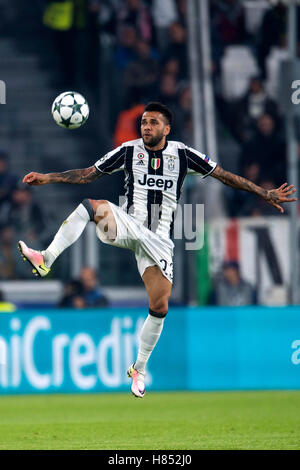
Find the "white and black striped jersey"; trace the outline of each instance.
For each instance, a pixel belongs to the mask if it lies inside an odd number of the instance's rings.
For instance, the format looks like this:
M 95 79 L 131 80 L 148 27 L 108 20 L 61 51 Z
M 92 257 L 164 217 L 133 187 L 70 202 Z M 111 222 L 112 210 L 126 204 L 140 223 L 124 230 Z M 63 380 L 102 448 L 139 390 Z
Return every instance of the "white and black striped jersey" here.
M 166 141 L 165 147 L 158 151 L 146 150 L 142 138 L 126 142 L 101 158 L 95 163 L 95 167 L 104 174 L 110 174 L 124 169 L 125 175 L 126 202 L 123 208 L 135 218 L 161 237 L 169 239 L 172 235 L 174 218 L 183 183 L 187 174 L 196 174 L 203 178 L 212 173 L 217 164 L 205 155 L 177 141 Z

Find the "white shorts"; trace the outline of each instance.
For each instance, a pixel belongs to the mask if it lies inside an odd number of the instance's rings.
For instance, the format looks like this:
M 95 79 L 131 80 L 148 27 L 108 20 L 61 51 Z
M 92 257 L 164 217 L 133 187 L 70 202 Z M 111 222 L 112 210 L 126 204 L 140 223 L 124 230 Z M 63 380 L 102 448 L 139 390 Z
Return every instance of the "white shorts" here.
M 96 225 L 96 232 L 99 239 L 103 242 L 110 245 L 132 250 L 135 254 L 138 269 L 141 277 L 142 277 L 147 267 L 157 265 L 163 274 L 172 284 L 173 280 L 173 253 L 174 243 L 169 239 L 161 239 L 158 235 L 151 231 L 121 208 L 108 201 L 111 208 L 117 225 L 117 232 L 115 240 L 111 241 L 105 233 Z

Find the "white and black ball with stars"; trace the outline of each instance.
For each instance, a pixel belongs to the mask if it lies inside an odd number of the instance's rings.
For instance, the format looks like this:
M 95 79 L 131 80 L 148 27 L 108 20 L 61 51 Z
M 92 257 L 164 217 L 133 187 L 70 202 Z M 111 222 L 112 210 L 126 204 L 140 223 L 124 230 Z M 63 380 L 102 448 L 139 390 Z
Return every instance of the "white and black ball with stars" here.
M 52 114 L 55 121 L 59 126 L 69 129 L 75 129 L 81 127 L 87 121 L 89 114 L 89 107 L 87 102 L 85 98 L 80 94 L 76 92 L 72 91 L 68 91 L 60 94 L 54 101 L 52 107 Z

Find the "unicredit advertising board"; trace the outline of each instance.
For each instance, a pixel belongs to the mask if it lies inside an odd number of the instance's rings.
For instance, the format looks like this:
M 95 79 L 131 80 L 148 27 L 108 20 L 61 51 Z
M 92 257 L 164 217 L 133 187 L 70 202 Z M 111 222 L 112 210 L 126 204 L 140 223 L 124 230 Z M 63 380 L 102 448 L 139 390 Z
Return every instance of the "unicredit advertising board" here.
M 150 359 L 147 380 L 147 390 L 219 390 L 242 389 L 300 389 L 300 309 L 296 307 L 269 308 L 259 307 L 238 308 L 186 308 L 170 309 L 161 338 Z M 144 310 L 120 309 L 105 309 L 101 310 L 59 310 L 21 311 L 0 315 L 0 394 L 129 391 L 130 382 L 126 375 L 126 370 L 136 357 L 138 334 L 147 314 Z

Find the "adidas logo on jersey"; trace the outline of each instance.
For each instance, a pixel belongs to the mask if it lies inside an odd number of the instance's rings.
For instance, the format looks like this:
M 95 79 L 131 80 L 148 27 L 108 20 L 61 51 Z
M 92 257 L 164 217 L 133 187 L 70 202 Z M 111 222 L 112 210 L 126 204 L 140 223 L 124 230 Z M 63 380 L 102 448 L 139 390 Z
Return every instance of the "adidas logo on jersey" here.
M 137 165 L 145 165 L 143 160 L 139 160 L 136 164 Z
M 164 179 L 155 175 L 152 176 L 147 178 L 147 177 L 146 173 L 143 178 L 143 180 L 138 179 L 138 183 L 143 186 L 148 186 L 146 187 L 151 188 L 155 187 L 160 188 L 165 191 L 168 189 L 172 188 L 173 184 L 173 181 L 171 180 Z

